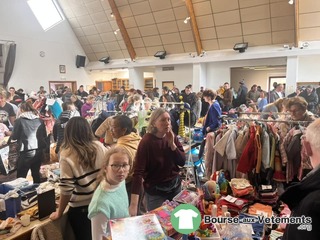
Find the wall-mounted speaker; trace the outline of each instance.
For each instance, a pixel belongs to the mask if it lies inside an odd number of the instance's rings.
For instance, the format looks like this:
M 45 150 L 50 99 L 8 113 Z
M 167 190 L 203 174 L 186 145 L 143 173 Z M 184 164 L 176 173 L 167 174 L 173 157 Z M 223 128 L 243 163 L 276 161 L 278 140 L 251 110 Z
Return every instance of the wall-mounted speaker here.
M 77 68 L 82 67 L 86 66 L 85 65 L 86 56 L 85 58 L 85 56 L 77 55 L 76 58 L 76 66 Z

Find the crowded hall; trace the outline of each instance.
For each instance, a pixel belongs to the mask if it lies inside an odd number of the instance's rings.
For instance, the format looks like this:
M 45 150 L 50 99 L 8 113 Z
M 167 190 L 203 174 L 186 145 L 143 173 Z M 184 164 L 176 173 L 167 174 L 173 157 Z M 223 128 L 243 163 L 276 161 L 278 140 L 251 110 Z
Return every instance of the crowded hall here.
M 320 240 L 320 94 L 320 22 L 320 1 L 302 0 L 77 0 L 0 0 L 0 240 L 176 240 Z

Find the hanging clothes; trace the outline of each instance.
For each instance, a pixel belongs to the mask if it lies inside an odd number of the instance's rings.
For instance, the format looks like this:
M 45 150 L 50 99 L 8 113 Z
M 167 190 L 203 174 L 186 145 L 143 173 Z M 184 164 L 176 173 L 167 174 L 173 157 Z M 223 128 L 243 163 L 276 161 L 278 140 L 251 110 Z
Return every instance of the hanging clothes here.
M 245 147 L 241 156 L 237 167 L 237 171 L 244 173 L 246 173 L 250 172 L 255 168 L 257 159 L 257 148 L 255 142 L 255 131 L 256 133 L 255 126 L 253 125 L 251 126 L 250 127 L 250 136 L 248 141 Z

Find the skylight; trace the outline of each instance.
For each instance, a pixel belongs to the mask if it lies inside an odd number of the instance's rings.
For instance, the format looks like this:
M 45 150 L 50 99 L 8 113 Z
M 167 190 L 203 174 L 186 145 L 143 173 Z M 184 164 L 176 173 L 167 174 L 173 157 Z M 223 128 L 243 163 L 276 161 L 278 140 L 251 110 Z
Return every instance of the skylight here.
M 28 0 L 29 7 L 30 7 L 38 21 L 42 27 L 44 31 L 46 31 L 58 24 L 64 20 L 64 17 L 55 0 Z

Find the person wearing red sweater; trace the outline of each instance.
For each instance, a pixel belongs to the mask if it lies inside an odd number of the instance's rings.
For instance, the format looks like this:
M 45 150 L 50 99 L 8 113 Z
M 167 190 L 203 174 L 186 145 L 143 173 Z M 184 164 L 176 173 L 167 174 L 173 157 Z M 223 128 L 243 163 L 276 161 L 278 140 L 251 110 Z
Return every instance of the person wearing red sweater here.
M 151 115 L 146 133 L 141 140 L 136 154 L 135 167 L 132 184 L 131 199 L 129 210 L 131 216 L 137 215 L 137 211 L 139 195 L 142 184 L 142 182 L 146 193 L 147 207 L 148 212 L 162 205 L 165 200 L 172 200 L 181 190 L 181 181 L 179 173 L 179 166 L 184 166 L 186 158 L 182 145 L 172 131 L 171 126 L 170 114 L 164 108 L 158 108 Z

